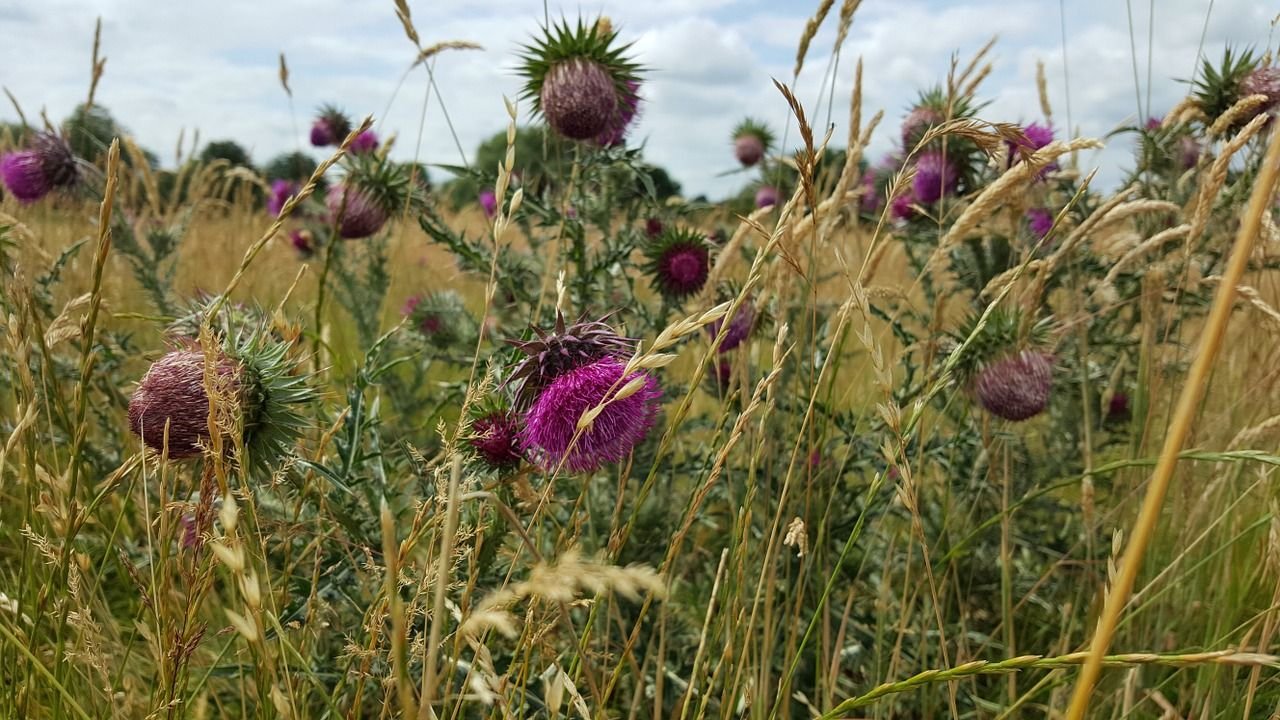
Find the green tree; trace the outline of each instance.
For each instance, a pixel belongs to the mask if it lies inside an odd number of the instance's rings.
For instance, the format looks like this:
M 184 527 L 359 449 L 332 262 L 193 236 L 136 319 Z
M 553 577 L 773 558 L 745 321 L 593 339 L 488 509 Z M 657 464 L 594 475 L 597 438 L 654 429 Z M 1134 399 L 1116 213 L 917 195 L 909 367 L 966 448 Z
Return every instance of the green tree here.
M 207 163 L 220 159 L 228 161 L 231 165 L 249 168 L 253 168 L 247 151 L 240 145 L 232 140 L 218 140 L 208 143 L 202 150 L 199 157 L 200 161 Z
M 278 154 L 265 165 L 264 175 L 268 181 L 283 179 L 302 182 L 308 179 L 317 167 L 317 162 L 310 156 L 302 152 L 296 151 Z

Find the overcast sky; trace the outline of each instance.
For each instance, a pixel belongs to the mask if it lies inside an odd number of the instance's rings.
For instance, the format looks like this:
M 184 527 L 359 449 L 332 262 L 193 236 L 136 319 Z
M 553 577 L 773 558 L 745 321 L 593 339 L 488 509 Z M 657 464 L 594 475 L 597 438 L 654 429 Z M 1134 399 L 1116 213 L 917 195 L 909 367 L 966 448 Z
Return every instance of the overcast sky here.
M 339 103 L 353 115 L 375 114 L 380 133 L 399 132 L 395 155 L 413 158 L 427 80 L 424 71 L 414 72 L 382 118 L 394 89 L 415 52 L 395 16 L 392 0 L 0 0 L 0 82 L 18 98 L 30 118 L 44 108 L 57 121 L 87 93 L 94 17 L 103 17 L 103 53 L 109 58 L 97 98 L 145 145 L 171 165 L 179 130 L 199 128 L 203 140 L 233 138 L 247 147 L 258 162 L 305 144 L 311 114 L 323 102 Z M 788 111 L 769 78 L 791 79 L 797 41 L 818 0 L 547 0 L 551 17 L 607 14 L 649 71 L 644 85 L 642 116 L 631 138 L 646 143 L 646 156 L 669 170 L 689 194 L 727 195 L 747 181 L 734 170 L 728 135 L 744 114 L 758 116 L 780 129 Z M 864 58 L 865 109 L 885 109 L 887 121 L 872 146 L 873 159 L 889 150 L 902 114 L 919 89 L 944 80 L 953 52 L 965 59 L 995 34 L 1000 38 L 992 56 L 996 68 L 979 93 L 989 101 L 984 119 L 1027 122 L 1041 118 L 1035 87 L 1036 60 L 1046 62 L 1056 127 L 1066 128 L 1068 90 L 1063 79 L 1063 24 L 1059 3 L 1046 0 L 1001 1 L 863 0 L 840 59 L 832 120 L 843 139 L 854 63 Z M 1238 0 L 1211 0 L 1132 0 L 1134 32 L 1121 0 L 1063 0 L 1071 119 L 1084 135 L 1099 136 L 1143 111 L 1161 115 L 1183 95 L 1204 35 L 1204 53 L 1216 59 L 1226 43 L 1266 48 L 1280 3 Z M 507 123 L 501 97 L 519 95 L 513 53 L 537 31 L 545 10 L 541 0 L 408 0 L 424 44 L 447 40 L 475 40 L 486 49 L 440 55 L 435 75 L 440 92 L 427 106 L 420 156 L 425 162 L 457 164 L 460 159 L 441 110 L 447 110 L 466 153 Z M 826 99 L 819 91 L 833 49 L 836 10 L 816 38 L 796 89 L 813 119 L 826 120 Z M 1127 138 L 1094 159 L 1113 180 L 1128 157 Z M 296 121 L 277 79 L 277 55 L 283 51 L 290 65 Z M 17 114 L 0 98 L 0 119 L 15 120 Z M 1131 39 L 1138 56 L 1136 93 Z

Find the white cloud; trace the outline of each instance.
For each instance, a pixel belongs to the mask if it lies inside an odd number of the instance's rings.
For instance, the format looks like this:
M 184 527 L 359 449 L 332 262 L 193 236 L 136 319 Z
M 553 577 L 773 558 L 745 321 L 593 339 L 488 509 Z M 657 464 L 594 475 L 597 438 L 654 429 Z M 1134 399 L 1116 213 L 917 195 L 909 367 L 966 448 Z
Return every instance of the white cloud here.
M 353 114 L 382 113 L 413 53 L 389 2 L 353 3 L 343 0 L 228 0 L 218 3 L 144 3 L 119 0 L 45 0 L 39 8 L 0 5 L 1 81 L 23 102 L 30 116 L 44 106 L 53 119 L 63 117 L 86 95 L 93 16 L 102 14 L 107 70 L 98 96 L 144 143 L 169 158 L 180 129 L 199 127 L 203 140 L 230 137 L 249 147 L 258 161 L 302 144 L 312 110 L 323 102 L 338 102 Z M 745 175 L 722 175 L 734 168 L 727 134 L 744 115 L 759 116 L 782 128 L 788 110 L 769 79 L 790 80 L 796 45 L 811 3 L 732 2 L 728 0 L 596 0 L 584 3 L 552 3 L 549 17 L 606 14 L 635 42 L 634 52 L 651 70 L 644 88 L 645 105 L 636 133 L 652 160 L 668 168 L 690 193 L 727 194 L 745 182 Z M 943 80 L 955 52 L 965 58 L 996 33 L 995 70 L 982 88 L 990 120 L 1033 120 L 1039 116 L 1034 77 L 1036 60 L 1046 62 L 1057 127 L 1067 126 L 1058 5 L 1043 0 L 1020 3 L 867 0 L 859 11 L 841 57 L 830 114 L 841 145 L 856 57 L 863 57 L 866 114 L 883 107 L 887 117 L 872 147 L 872 158 L 891 148 L 900 116 L 920 88 Z M 438 58 L 436 81 L 465 151 L 506 125 L 500 97 L 519 94 L 513 52 L 544 21 L 542 0 L 482 0 L 448 3 L 411 0 L 415 23 L 428 43 L 447 38 L 481 41 L 485 52 L 455 52 Z M 1111 0 L 1086 0 L 1066 4 L 1072 121 L 1086 135 L 1100 135 L 1137 114 L 1126 7 Z M 1191 73 L 1209 0 L 1165 0 L 1156 5 L 1150 108 L 1158 115 L 1186 91 L 1173 79 Z M 408 158 L 422 122 L 424 161 L 456 163 L 459 157 L 437 100 L 421 115 L 426 76 L 419 70 L 408 79 L 379 128 L 399 133 L 397 153 Z M 1249 0 L 1217 0 L 1207 29 L 1205 51 L 1216 57 L 1225 41 L 1265 46 L 1271 10 Z M 834 37 L 835 11 L 814 40 L 795 90 L 816 123 L 828 117 L 824 77 Z M 1147 94 L 1147 23 L 1145 3 L 1136 3 L 1135 32 L 1144 105 Z M 297 130 L 276 76 L 277 53 L 285 51 L 292 71 Z M 1128 150 L 1122 142 L 1099 157 L 1113 179 Z

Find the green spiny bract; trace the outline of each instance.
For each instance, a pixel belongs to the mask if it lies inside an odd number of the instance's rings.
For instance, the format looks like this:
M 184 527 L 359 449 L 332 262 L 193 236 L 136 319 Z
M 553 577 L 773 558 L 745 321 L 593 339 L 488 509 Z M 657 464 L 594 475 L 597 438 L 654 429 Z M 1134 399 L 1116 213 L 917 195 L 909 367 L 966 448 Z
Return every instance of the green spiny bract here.
M 1203 61 L 1199 77 L 1193 81 L 1193 94 L 1200 109 L 1208 119 L 1209 125 L 1241 99 L 1242 82 L 1257 68 L 1258 63 L 1250 49 L 1236 54 L 1230 46 L 1224 50 L 1222 61 L 1216 66 L 1208 59 Z M 1241 126 L 1251 118 L 1242 118 L 1236 125 Z
M 375 234 L 382 229 L 388 218 L 407 207 L 412 210 L 422 202 L 421 188 L 412 181 L 412 166 L 392 162 L 372 154 L 351 158 L 347 175 L 343 182 L 331 188 L 326 199 L 330 223 L 338 221 L 340 215 L 339 236 L 348 239 L 364 238 Z
M 631 89 L 638 80 L 639 66 L 625 56 L 630 44 L 614 47 L 617 33 L 601 21 L 588 26 L 580 18 L 575 28 L 564 21 L 544 29 L 542 37 L 522 49 L 520 73 L 526 80 L 521 97 L 532 100 L 535 110 L 545 118 L 549 126 L 563 137 L 583 141 L 600 136 L 620 112 L 626 98 L 635 93 Z
M 766 125 L 752 118 L 748 117 L 739 123 L 733 131 L 732 135 L 735 157 L 745 167 L 753 167 L 762 160 L 771 149 L 774 142 L 773 134 Z
M 461 297 L 454 290 L 448 290 L 410 297 L 406 302 L 402 311 L 414 333 L 426 343 L 438 349 L 445 349 L 456 344 L 466 336 L 474 324 L 467 312 Z

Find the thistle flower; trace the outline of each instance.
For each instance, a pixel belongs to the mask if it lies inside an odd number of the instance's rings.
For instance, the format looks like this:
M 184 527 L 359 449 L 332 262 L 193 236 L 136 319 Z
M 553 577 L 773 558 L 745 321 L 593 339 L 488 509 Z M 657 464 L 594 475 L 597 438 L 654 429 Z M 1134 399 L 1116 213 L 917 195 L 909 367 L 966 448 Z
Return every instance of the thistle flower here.
M 1053 356 L 1044 352 L 1028 350 L 1007 356 L 982 368 L 975 379 L 974 390 L 983 408 L 998 417 L 1011 421 L 1022 421 L 1038 415 L 1046 409 L 1052 388 Z
M 1051 230 L 1055 219 L 1053 213 L 1044 208 L 1031 208 L 1026 212 L 1027 224 L 1028 228 L 1036 240 L 1043 239 Z
M 463 440 L 474 457 L 490 469 L 498 471 L 509 470 L 519 465 L 525 456 L 521 444 L 519 416 L 499 401 L 482 402 L 472 414 Z
M 734 155 L 743 167 L 752 167 L 761 161 L 769 150 L 774 140 L 772 133 L 763 123 L 747 117 L 733 130 Z
M 743 302 L 729 322 L 728 329 L 718 349 L 718 353 L 726 353 L 735 349 L 748 339 L 756 324 L 756 313 L 754 307 L 748 302 Z M 706 326 L 706 331 L 710 339 L 714 339 L 720 332 L 725 321 L 722 317 Z
M 617 106 L 613 115 L 602 132 L 594 138 L 594 142 L 601 147 L 614 147 L 623 143 L 626 135 L 638 114 L 640 102 L 639 89 L 639 83 L 634 80 L 626 80 L 625 85 L 625 91 L 619 96 Z
M 858 199 L 858 205 L 859 211 L 867 215 L 874 215 L 880 212 L 883 207 L 883 198 L 878 190 L 876 174 L 871 170 L 867 170 L 862 175 L 860 182 L 862 191 Z
M 662 234 L 664 230 L 664 224 L 660 219 L 651 217 L 646 220 L 645 225 L 645 235 L 652 239 L 656 238 Z
M 54 189 L 73 185 L 79 178 L 79 171 L 76 159 L 69 145 L 58 135 L 51 133 L 38 133 L 33 138 L 28 149 L 10 153 L 0 156 L 0 179 L 13 195 L 22 203 L 30 203 L 41 199 Z
M 360 186 L 343 183 L 332 187 L 328 192 L 326 200 L 330 223 L 339 222 L 338 235 L 345 239 L 357 239 L 372 236 L 382 229 L 388 218 L 388 211 Z
M 438 348 L 444 348 L 454 344 L 460 340 L 463 334 L 464 321 L 467 317 L 464 303 L 455 291 L 443 291 L 424 295 L 417 295 L 407 299 L 402 309 L 402 314 L 409 319 L 411 325 L 420 337 Z
M 732 387 L 733 371 L 732 363 L 729 359 L 723 358 L 718 358 L 707 368 L 708 381 L 714 394 L 727 394 Z
M 1267 101 L 1255 114 L 1275 111 L 1280 102 L 1280 68 L 1274 67 L 1259 67 L 1244 77 L 1240 84 L 1240 97 L 1246 97 L 1252 95 L 1263 95 L 1267 97 Z
M 519 411 L 529 408 L 544 389 L 560 376 L 570 371 L 605 358 L 629 358 L 635 350 L 637 341 L 620 335 L 604 321 L 579 321 L 566 327 L 563 315 L 557 314 L 555 327 L 549 331 L 536 327 L 531 328 L 537 338 L 530 340 L 510 340 L 506 341 L 528 356 L 517 365 L 507 383 L 521 382 L 515 393 L 514 408 Z
M 1130 399 L 1126 392 L 1118 390 L 1112 394 L 1108 403 L 1107 412 L 1105 418 L 1106 422 L 1122 422 L 1128 420 L 1131 412 L 1130 407 Z
M 944 113 L 937 108 L 927 104 L 917 104 L 908 114 L 904 120 L 901 129 L 902 145 L 904 150 L 910 152 L 919 142 L 930 128 L 941 124 L 945 119 Z
M 1238 101 L 1249 93 L 1244 92 L 1247 80 L 1259 69 L 1258 61 L 1249 50 L 1237 54 L 1231 47 L 1226 47 L 1221 62 L 1216 65 L 1206 58 L 1196 76 L 1193 94 L 1200 109 L 1207 118 L 1206 125 L 1212 124 Z M 1227 132 L 1235 132 L 1253 117 L 1241 117 Z M 1251 87 L 1261 87 L 1265 84 L 1263 75 L 1251 82 Z
M 574 140 L 592 140 L 609 139 L 620 128 L 625 131 L 628 102 L 639 102 L 635 90 L 637 66 L 623 55 L 629 46 L 614 48 L 616 33 L 608 23 L 594 23 L 589 27 L 580 20 L 574 29 L 566 22 L 544 29 L 543 37 L 523 49 L 521 73 L 526 79 L 523 96 L 533 100 L 536 111 L 542 114 L 551 128 L 559 135 Z
M 354 154 L 366 154 L 371 153 L 377 150 L 379 143 L 378 135 L 371 129 L 359 133 L 349 147 L 350 151 Z
M 523 447 L 533 452 L 539 465 L 549 472 L 563 466 L 571 472 L 591 472 L 605 464 L 623 461 L 645 437 L 656 416 L 661 393 L 655 379 L 646 373 L 638 372 L 624 377 L 625 362 L 611 356 L 580 366 L 557 377 L 542 391 L 525 416 L 525 427 L 521 434 Z M 623 398 L 610 401 L 616 390 L 638 379 L 643 379 L 640 389 Z M 578 434 L 578 424 L 583 414 L 604 403 L 604 407 L 589 426 Z
M 893 198 L 890 205 L 891 213 L 894 219 L 903 221 L 907 221 L 911 219 L 916 215 L 915 210 L 912 206 L 912 198 L 907 194 L 900 194 Z
M 240 434 L 251 470 L 269 473 L 272 467 L 291 452 L 293 444 L 308 424 L 297 408 L 312 401 L 314 395 L 290 354 L 291 344 L 274 338 L 265 324 L 250 328 L 234 326 L 219 337 L 212 373 L 214 395 L 225 402 L 231 424 L 223 429 L 229 432 L 233 426 Z M 182 459 L 197 456 L 210 440 L 208 424 L 209 400 L 206 384 L 206 355 L 202 350 L 180 349 L 169 352 L 151 365 L 131 398 L 128 410 L 130 430 L 154 451 L 163 449 L 167 424 L 169 458 Z M 233 444 L 229 442 L 224 447 L 229 453 Z
M 1050 144 L 1054 139 L 1054 130 L 1050 126 L 1037 123 L 1032 123 L 1022 128 L 1023 137 L 1006 142 L 1009 158 L 1009 167 L 1015 165 L 1024 157 Z M 1040 179 L 1059 169 L 1059 164 L 1055 161 L 1042 168 L 1039 174 Z
M 1185 136 L 1180 138 L 1177 145 L 1178 161 L 1183 170 L 1188 170 L 1195 167 L 1199 160 L 1201 152 L 1201 147 L 1197 140 L 1190 136 Z
M 290 243 L 299 254 L 305 259 L 313 255 L 315 251 L 313 236 L 310 231 L 303 229 L 293 229 L 288 232 L 288 238 Z
M 707 279 L 710 271 L 710 259 L 709 248 L 705 236 L 697 231 L 685 228 L 670 228 L 661 234 L 646 250 L 649 260 L 647 271 L 657 289 L 667 298 L 678 300 L 696 293 L 701 290 Z
M 959 176 L 954 165 L 948 157 L 939 151 L 930 151 L 921 155 L 916 164 L 916 172 L 913 183 L 913 195 L 916 202 L 923 204 L 931 204 L 946 196 L 954 195 L 957 189 Z
M 763 208 L 776 206 L 779 201 L 779 192 L 775 187 L 768 185 L 764 185 L 759 188 L 755 195 L 755 206 L 758 208 Z
M 482 189 L 478 196 L 478 201 L 486 217 L 490 219 L 496 215 L 497 207 L 497 202 L 496 195 L 493 189 L 489 188 Z
M 310 141 L 313 146 L 322 147 L 340 144 L 351 131 L 352 127 L 350 119 L 339 109 L 331 105 L 327 105 L 322 107 L 310 130 Z
M 301 186 L 296 182 L 284 179 L 277 179 L 271 182 L 269 195 L 267 199 L 266 208 L 269 215 L 278 216 L 289 197 L 297 194 Z

